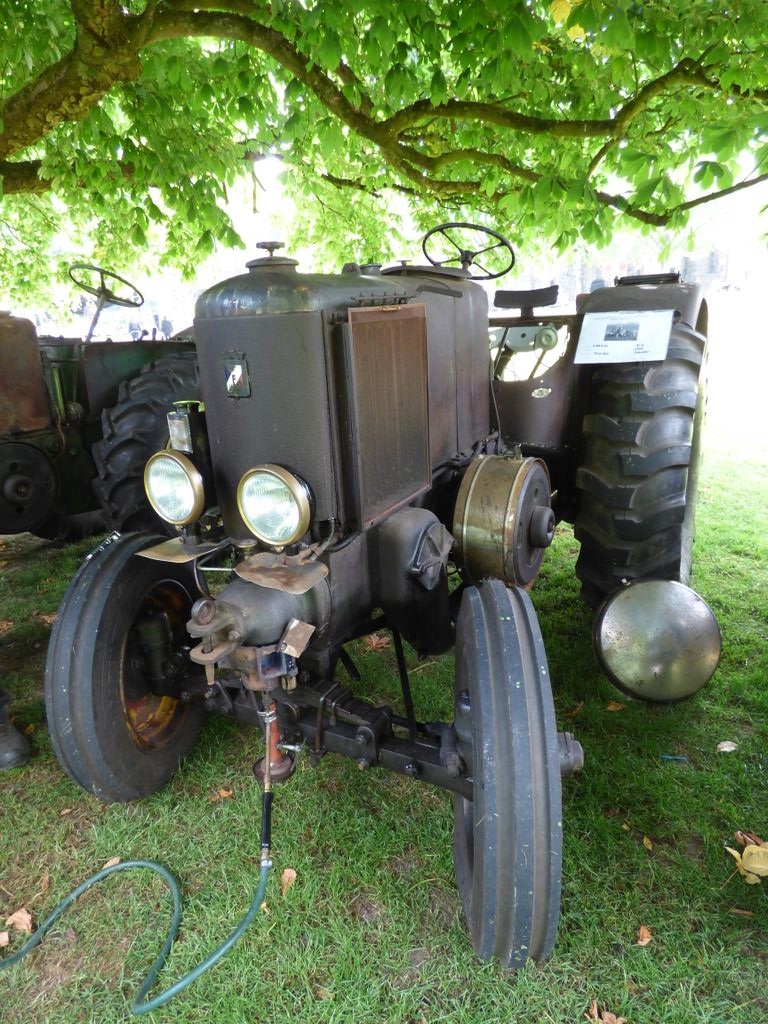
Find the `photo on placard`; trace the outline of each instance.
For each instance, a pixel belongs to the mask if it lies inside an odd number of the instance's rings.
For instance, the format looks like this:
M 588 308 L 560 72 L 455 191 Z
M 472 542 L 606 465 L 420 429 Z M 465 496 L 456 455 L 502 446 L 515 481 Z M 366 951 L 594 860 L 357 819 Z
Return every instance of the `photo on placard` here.
M 609 341 L 623 340 L 628 341 L 637 341 L 639 330 L 639 322 L 630 322 L 628 323 L 609 323 L 606 327 L 604 334 L 604 340 Z

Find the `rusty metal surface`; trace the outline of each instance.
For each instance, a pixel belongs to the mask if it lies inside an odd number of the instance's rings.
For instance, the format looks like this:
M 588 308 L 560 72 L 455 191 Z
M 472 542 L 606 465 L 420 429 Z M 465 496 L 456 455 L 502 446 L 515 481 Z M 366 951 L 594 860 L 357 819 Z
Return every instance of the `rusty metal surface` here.
M 31 321 L 0 311 L 0 436 L 15 435 L 24 432 L 45 429 L 51 425 L 48 398 L 43 378 L 40 355 L 35 328 Z
M 352 497 L 359 526 L 369 526 L 427 489 L 432 481 L 429 439 L 428 372 L 425 305 L 415 303 L 405 306 L 349 310 L 349 329 L 345 331 L 345 358 L 348 387 L 349 463 L 353 471 Z
M 328 576 L 328 567 L 322 562 L 300 562 L 282 555 L 265 552 L 247 557 L 235 567 L 235 572 L 240 578 L 267 588 L 298 595 L 306 593 Z
M 137 552 L 138 556 L 150 559 L 181 564 L 188 563 L 209 553 L 221 545 L 216 543 L 204 542 L 193 546 L 184 544 L 182 538 L 177 537 Z
M 289 622 L 278 644 L 278 650 L 295 658 L 299 658 L 305 651 L 316 627 L 293 617 Z

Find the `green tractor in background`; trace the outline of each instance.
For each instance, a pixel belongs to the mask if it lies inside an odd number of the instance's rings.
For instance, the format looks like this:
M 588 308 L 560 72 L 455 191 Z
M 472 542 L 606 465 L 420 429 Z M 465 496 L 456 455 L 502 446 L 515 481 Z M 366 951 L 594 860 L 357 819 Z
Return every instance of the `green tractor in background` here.
M 79 289 L 97 298 L 95 313 L 86 338 L 39 337 L 33 322 L 0 310 L 0 534 L 14 534 L 27 531 L 45 538 L 74 539 L 102 529 L 141 529 L 155 522 L 144 495 L 143 474 L 147 457 L 168 441 L 167 410 L 175 401 L 195 399 L 199 391 L 195 350 L 191 336 L 120 343 L 91 340 L 101 311 L 107 306 L 137 307 L 143 304 L 143 295 L 128 281 L 99 267 L 79 263 L 70 269 L 70 276 Z

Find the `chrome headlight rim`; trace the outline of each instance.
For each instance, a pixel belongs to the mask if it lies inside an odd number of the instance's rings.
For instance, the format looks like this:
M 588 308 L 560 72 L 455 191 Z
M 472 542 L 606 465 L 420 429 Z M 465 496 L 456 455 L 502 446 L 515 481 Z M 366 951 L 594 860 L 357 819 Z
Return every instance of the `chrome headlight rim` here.
M 247 470 L 240 479 L 237 489 L 237 507 L 242 520 L 252 534 L 262 543 L 272 548 L 283 548 L 295 543 L 305 535 L 311 524 L 314 503 L 313 496 L 308 484 L 301 478 L 281 465 L 267 463 L 254 466 Z M 285 538 L 275 539 L 254 526 L 244 507 L 243 496 L 244 488 L 254 475 L 267 475 L 277 478 L 288 490 L 298 509 L 298 519 L 295 529 Z
M 153 454 L 147 461 L 144 472 L 144 489 L 148 500 L 155 513 L 166 522 L 178 527 L 188 525 L 200 518 L 205 509 L 205 487 L 202 475 L 189 457 L 175 450 L 164 449 Z M 193 499 L 192 507 L 189 513 L 182 518 L 175 518 L 166 514 L 158 504 L 152 494 L 149 485 L 151 468 L 161 460 L 165 460 L 175 463 L 184 473 L 192 489 Z

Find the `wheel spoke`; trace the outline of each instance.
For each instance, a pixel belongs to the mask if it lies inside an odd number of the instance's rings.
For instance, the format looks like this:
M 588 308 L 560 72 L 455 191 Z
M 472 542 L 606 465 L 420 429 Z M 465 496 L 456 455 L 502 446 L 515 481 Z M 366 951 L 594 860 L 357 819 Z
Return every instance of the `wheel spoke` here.
M 460 255 L 464 252 L 462 249 L 448 233 L 444 231 L 440 232 L 445 238 L 457 251 Z

